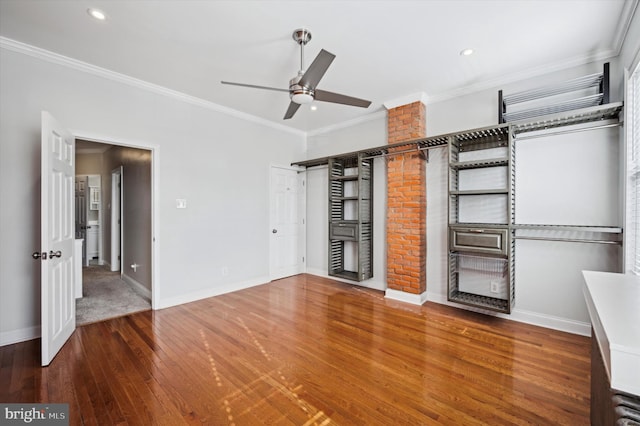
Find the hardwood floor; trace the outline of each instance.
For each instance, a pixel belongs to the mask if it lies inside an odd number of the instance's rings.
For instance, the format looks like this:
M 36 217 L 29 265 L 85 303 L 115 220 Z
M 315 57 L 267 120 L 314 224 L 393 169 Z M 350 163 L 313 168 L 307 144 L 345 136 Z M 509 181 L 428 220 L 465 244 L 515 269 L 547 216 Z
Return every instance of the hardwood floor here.
M 69 402 L 72 425 L 142 424 L 276 425 L 375 425 L 484 424 L 589 425 L 590 339 L 430 303 L 418 307 L 384 299 L 383 293 L 308 275 L 300 275 L 249 289 L 159 311 L 149 311 L 79 327 L 48 368 L 39 367 L 39 340 L 0 347 L 0 402 Z

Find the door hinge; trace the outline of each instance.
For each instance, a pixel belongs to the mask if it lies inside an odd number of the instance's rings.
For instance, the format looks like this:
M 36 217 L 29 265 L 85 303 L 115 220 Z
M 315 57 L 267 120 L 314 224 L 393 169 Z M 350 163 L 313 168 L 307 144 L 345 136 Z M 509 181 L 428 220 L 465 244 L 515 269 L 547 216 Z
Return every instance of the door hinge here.
M 119 254 L 117 257 L 119 261 L 121 260 L 121 256 Z
M 303 255 L 302 260 L 303 264 L 305 262 L 305 258 Z

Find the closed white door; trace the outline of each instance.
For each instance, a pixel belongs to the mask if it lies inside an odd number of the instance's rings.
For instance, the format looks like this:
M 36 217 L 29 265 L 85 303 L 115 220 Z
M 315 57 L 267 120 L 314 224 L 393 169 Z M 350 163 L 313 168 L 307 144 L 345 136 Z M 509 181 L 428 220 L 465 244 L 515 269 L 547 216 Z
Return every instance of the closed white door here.
M 299 173 L 297 170 L 274 166 L 271 168 L 270 185 L 270 278 L 273 280 L 297 274 L 304 272 L 305 258 L 305 217 L 306 193 L 304 173 Z
M 74 237 L 75 233 L 74 220 L 75 140 L 70 133 L 64 128 L 47 112 L 42 112 L 41 165 L 41 250 L 33 256 L 41 260 L 41 329 L 42 341 L 41 345 L 42 365 L 48 366 L 76 328 L 73 266 L 74 262 Z

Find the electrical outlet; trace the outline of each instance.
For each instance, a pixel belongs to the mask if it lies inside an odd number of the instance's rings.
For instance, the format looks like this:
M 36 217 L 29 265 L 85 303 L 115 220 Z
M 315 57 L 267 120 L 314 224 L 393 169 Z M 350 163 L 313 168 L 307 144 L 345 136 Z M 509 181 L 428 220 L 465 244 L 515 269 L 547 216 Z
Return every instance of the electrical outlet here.
M 499 285 L 498 281 L 491 281 L 490 285 L 490 289 L 491 293 L 498 293 L 499 291 Z

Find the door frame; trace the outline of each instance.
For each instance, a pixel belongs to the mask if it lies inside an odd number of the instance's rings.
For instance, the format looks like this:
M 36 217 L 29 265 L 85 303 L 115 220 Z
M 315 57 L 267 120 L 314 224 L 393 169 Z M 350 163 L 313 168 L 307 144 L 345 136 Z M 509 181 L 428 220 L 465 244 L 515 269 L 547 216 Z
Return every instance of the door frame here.
M 268 171 L 268 175 L 269 188 L 268 192 L 269 206 L 269 221 L 267 225 L 267 229 L 269 241 L 269 276 L 271 280 L 278 279 L 273 270 L 273 260 L 274 256 L 271 236 L 272 234 L 272 226 L 274 218 L 272 216 L 273 208 L 272 188 L 273 190 L 272 173 L 273 169 L 281 169 L 296 172 L 302 188 L 300 192 L 298 201 L 299 205 L 298 216 L 302 224 L 298 242 L 301 250 L 302 259 L 298 265 L 298 273 L 302 273 L 306 272 L 306 186 L 306 169 L 301 167 L 285 166 L 274 164 L 270 164 Z
M 155 311 L 160 305 L 160 294 L 159 255 L 160 251 L 159 226 L 159 204 L 160 194 L 159 189 L 160 161 L 160 150 L 159 146 L 145 141 L 131 140 L 124 140 L 120 138 L 93 134 L 81 130 L 71 129 L 72 135 L 77 139 L 117 146 L 141 149 L 147 150 L 151 152 L 151 226 L 152 233 L 150 243 L 151 251 L 151 260 L 152 264 L 151 273 L 151 306 Z M 121 272 L 123 270 L 121 261 Z
M 122 264 L 123 246 L 123 228 L 122 224 L 123 200 L 122 182 L 123 170 L 123 166 L 121 165 L 111 171 L 111 205 L 110 209 L 111 213 L 111 243 L 110 270 L 114 272 L 119 270 L 122 277 L 123 272 Z M 113 213 L 117 208 L 119 212 L 119 216 L 120 224 L 117 223 Z M 119 185 L 119 190 L 116 189 L 116 181 Z M 112 243 L 117 240 L 118 244 Z M 115 204 L 115 200 L 117 200 L 117 207 Z M 117 228 L 120 232 L 115 232 Z

